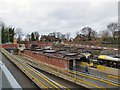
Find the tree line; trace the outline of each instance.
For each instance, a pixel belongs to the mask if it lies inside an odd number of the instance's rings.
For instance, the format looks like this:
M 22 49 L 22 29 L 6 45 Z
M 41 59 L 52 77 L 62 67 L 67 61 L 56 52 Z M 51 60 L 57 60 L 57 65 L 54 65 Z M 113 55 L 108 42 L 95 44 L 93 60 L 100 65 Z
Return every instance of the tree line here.
M 4 22 L 0 21 L 0 25 L 1 37 L 1 43 L 4 43 L 2 44 L 7 43 L 13 43 L 15 38 L 18 40 L 16 41 L 21 41 L 23 35 L 24 35 L 21 28 L 16 28 L 12 26 L 6 26 Z
M 1 40 L 2 38 L 1 43 L 11 43 L 9 42 L 13 43 L 15 33 L 14 32 L 14 28 L 10 27 L 6 27 L 4 23 L 0 23 L 1 31 Z
M 51 39 L 53 39 L 57 40 L 57 39 L 61 40 L 76 41 L 75 43 L 80 43 L 82 41 L 89 41 L 94 40 L 98 38 L 101 38 L 103 42 L 104 41 L 108 41 L 112 42 L 110 41 L 115 42 L 116 40 L 115 34 L 114 36 L 115 31 L 120 31 L 120 25 L 117 23 L 109 23 L 106 27 L 106 29 L 99 32 L 96 32 L 98 31 L 88 26 L 85 27 L 81 29 L 76 32 L 76 36 L 72 39 L 71 37 L 70 39 L 71 34 L 69 32 L 65 34 L 63 34 L 60 32 L 54 32 L 50 33 L 47 35 L 41 35 L 41 39 L 39 33 L 37 31 L 33 32 L 30 33 L 32 34 L 27 34 L 26 36 L 23 34 L 25 33 L 23 33 L 21 28 L 10 27 L 6 26 L 5 25 L 4 23 L 0 21 L 1 32 L 2 40 L 1 39 L 2 43 L 11 43 L 9 42 L 13 43 L 14 39 L 15 38 L 16 38 L 18 42 L 22 40 L 22 37 L 25 36 L 25 37 L 25 41 L 40 41 L 42 39 L 48 39 L 50 40 L 45 40 L 48 41 L 52 41 Z M 83 39 L 83 40 L 81 39 L 82 37 Z M 46 37 L 48 38 L 45 38 Z

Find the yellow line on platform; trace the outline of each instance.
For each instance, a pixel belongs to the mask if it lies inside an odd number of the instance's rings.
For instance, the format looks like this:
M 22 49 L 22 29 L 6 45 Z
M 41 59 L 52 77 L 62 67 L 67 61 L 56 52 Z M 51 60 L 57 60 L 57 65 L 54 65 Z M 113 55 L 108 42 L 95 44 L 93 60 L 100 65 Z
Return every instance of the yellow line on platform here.
M 19 65 L 20 64 L 15 61 L 14 63 L 12 59 L 14 58 L 11 58 L 11 57 L 6 54 L 8 53 L 5 53 L 6 56 L 11 60 L 12 60 L 13 63 L 16 64 L 17 67 L 20 67 L 18 68 L 24 71 L 25 71 L 24 74 L 26 71 L 27 75 L 26 73 L 27 77 L 29 75 L 36 80 L 39 84 L 41 86 L 44 88 L 49 88 L 40 81 L 27 71 L 22 67 Z
M 67 90 L 71 90 L 69 89 L 63 85 L 62 85 L 57 82 L 55 82 L 56 84 L 63 88 L 66 88 Z M 31 70 L 33 71 L 32 68 Z M 27 61 L 27 63 L 28 63 L 28 62 Z M 30 64 L 30 63 L 29 62 L 29 64 Z M 28 66 L 28 68 L 29 68 L 29 67 Z M 56 73 L 56 72 L 55 71 L 55 73 Z M 39 74 L 39 73 L 38 72 L 38 74 Z M 43 77 L 42 76 L 42 78 L 43 78 Z M 48 79 L 47 80 L 48 82 Z M 57 88 L 57 87 L 56 86 L 56 88 Z
M 35 71 L 33 71 L 35 70 L 31 68 L 27 65 L 23 63 L 21 63 L 25 65 L 23 66 L 25 66 L 30 70 L 32 71 L 45 80 L 51 84 L 51 85 L 60 90 L 59 87 L 58 87 L 52 82 L 47 79 L 47 78 Z M 61 87 L 61 85 L 63 89 L 64 86 L 65 89 L 65 86 L 59 84 L 60 83 L 54 82 Z
M 104 88 L 91 83 L 86 81 L 84 81 L 84 83 L 88 84 L 88 85 L 97 87 L 97 88 Z M 58 72 L 58 70 L 57 70 L 57 72 L 56 71 L 50 70 L 50 68 L 49 69 L 49 71 L 58 74 L 58 73 L 61 74 L 60 72 Z M 73 79 L 75 81 L 77 79 L 67 76 L 67 78 L 70 78 Z M 59 69 L 61 72 L 66 73 L 60 69 Z M 55 68 L 56 69 L 54 66 L 51 65 L 49 65 L 52 66 L 52 68 Z M 81 82 L 81 79 L 79 80 L 79 82 Z M 48 68 L 46 68 L 47 70 Z M 74 73 L 73 71 L 72 73 Z M 64 75 L 65 77 L 66 75 Z M 29 60 L 32 61 L 32 60 Z M 30 63 L 31 63 L 31 62 Z M 32 64 L 31 64 L 32 65 Z M 47 65 L 47 64 L 46 65 Z M 44 68 L 45 69 L 45 68 Z M 57 68 L 58 69 L 58 68 Z M 71 72 L 71 71 L 70 71 Z M 63 75 L 63 74 L 62 74 Z M 78 81 L 78 80 L 77 80 Z M 82 82 L 83 83 L 83 82 Z

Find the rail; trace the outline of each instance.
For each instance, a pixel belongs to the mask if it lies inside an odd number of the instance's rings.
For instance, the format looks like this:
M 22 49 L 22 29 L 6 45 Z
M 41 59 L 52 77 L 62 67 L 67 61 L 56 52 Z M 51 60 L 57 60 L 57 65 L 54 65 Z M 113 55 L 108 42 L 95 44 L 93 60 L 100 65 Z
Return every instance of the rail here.
M 4 75 L 1 79 L 5 77 L 6 79 L 5 79 L 5 82 L 8 82 L 6 83 L 9 86 L 3 85 L 3 88 L 12 88 L 14 90 L 13 88 L 21 88 L 20 90 L 22 90 L 21 86 L 19 84 L 13 76 L 13 75 L 9 72 L 8 68 L 4 64 L 4 63 L 2 63 L 2 61 L 0 61 L 0 73 L 1 71 L 3 72 L 2 75 Z M 2 89 L 2 87 L 1 88 Z M 1 74 L 0 74 L 1 75 Z M 1 77 L 1 76 L 0 77 Z M 1 82 L 2 83 L 2 82 Z M 7 83 L 8 83 L 8 84 Z
M 111 75 L 108 75 L 108 88 L 110 88 L 110 79 L 117 79 L 119 82 L 120 78 L 120 77 Z M 118 88 L 120 87 L 120 84 L 117 85 L 119 85 Z

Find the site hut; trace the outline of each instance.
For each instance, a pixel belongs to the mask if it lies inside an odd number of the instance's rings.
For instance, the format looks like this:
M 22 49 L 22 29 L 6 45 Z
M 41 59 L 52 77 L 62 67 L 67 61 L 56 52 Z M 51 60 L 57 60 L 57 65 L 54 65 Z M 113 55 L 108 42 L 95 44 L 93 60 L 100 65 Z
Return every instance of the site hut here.
M 17 44 L 18 51 L 18 55 L 19 54 L 24 51 L 25 48 L 26 50 L 25 44 Z
M 51 46 L 46 46 L 42 47 L 44 50 L 52 50 L 54 48 Z
M 72 47 L 70 46 L 65 46 L 62 48 L 66 51 L 70 52 L 70 51 Z
M 31 50 L 33 51 L 40 52 L 44 50 L 45 49 L 40 48 L 36 48 L 36 49 Z
M 77 65 L 78 53 L 71 52 L 73 53 L 66 51 L 59 51 L 58 53 L 64 56 L 62 57 L 66 60 L 68 60 L 69 64 L 69 69 L 74 70 L 76 70 Z
M 43 51 L 44 55 L 49 56 L 47 57 L 54 59 L 51 61 L 56 62 L 58 63 L 55 64 L 60 64 L 57 66 L 64 64 L 62 65 L 67 69 L 76 70 L 76 57 L 77 53 L 72 53 L 65 51 L 49 50 L 45 50 Z M 58 61 L 59 62 L 57 62 L 57 61 Z M 60 67 L 61 67 L 62 66 L 60 66 Z
M 61 53 L 61 51 L 53 50 L 43 50 L 37 51 L 33 50 L 35 51 L 31 50 L 24 50 L 24 54 L 25 54 L 35 59 L 32 60 L 36 60 L 44 62 L 48 64 L 50 64 L 58 67 L 64 69 L 70 69 L 75 70 L 76 66 L 76 61 L 77 53 L 72 53 L 64 51 Z
M 83 47 L 77 47 L 77 51 L 78 53 L 82 53 L 83 52 L 85 48 Z
M 69 60 L 69 69 L 74 70 L 76 71 L 77 69 L 77 57 L 78 59 L 77 55 L 79 54 L 75 53 L 66 53 L 64 57 L 68 60 Z

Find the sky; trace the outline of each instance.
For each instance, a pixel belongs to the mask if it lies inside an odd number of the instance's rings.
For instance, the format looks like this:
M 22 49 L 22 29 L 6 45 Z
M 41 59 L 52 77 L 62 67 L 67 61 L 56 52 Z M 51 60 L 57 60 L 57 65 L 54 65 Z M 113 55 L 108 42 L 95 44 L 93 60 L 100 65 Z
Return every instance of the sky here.
M 106 29 L 108 24 L 112 22 L 118 22 L 118 1 L 120 0 L 0 0 L 0 21 L 2 21 L 8 26 L 12 26 L 18 28 L 18 27 L 22 28 L 23 33 L 28 34 L 32 33 L 30 32 L 38 31 L 40 35 L 43 34 L 47 34 L 51 32 L 60 32 L 64 34 L 69 32 L 71 33 L 71 37 L 73 37 L 77 34 L 75 33 L 84 27 L 87 26 L 88 26 L 99 32 L 100 31 Z

